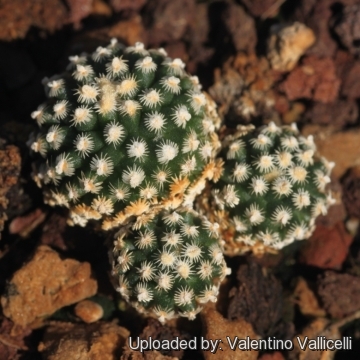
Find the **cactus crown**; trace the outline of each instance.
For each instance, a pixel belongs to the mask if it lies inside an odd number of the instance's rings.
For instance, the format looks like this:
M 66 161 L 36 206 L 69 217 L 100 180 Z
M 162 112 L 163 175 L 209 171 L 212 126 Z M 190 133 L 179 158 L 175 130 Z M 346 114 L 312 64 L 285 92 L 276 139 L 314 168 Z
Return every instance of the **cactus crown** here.
M 218 242 L 218 225 L 211 223 L 190 209 L 180 209 L 170 212 L 164 211 L 157 215 L 152 221 L 131 233 L 124 229 L 120 230 L 115 243 L 114 258 L 114 270 L 119 276 L 119 284 L 118 291 L 140 311 L 154 314 L 162 322 L 176 315 L 187 317 L 192 320 L 201 309 L 203 304 L 209 301 L 216 302 L 219 286 L 228 271 L 223 256 L 223 251 Z
M 179 59 L 169 59 L 164 50 L 146 50 L 141 42 L 126 48 L 113 39 L 108 47 L 99 47 L 93 54 L 70 57 L 71 62 L 66 72 L 45 81 L 45 85 L 48 101 L 31 114 L 42 129 L 31 141 L 31 149 L 42 156 L 35 178 L 38 184 L 45 187 L 47 203 L 68 206 L 73 223 L 84 225 L 90 219 L 104 219 L 103 228 L 107 229 L 125 224 L 131 216 L 138 216 L 155 206 L 177 207 L 183 200 L 190 203 L 200 187 L 199 182 L 212 175 L 208 165 L 214 157 L 217 144 L 214 121 L 209 112 L 209 100 L 201 91 L 196 77 L 190 77 L 184 70 L 184 63 Z
M 312 136 L 306 138 L 299 135 L 296 125 L 279 127 L 271 123 L 256 131 L 251 127 L 240 129 L 240 133 L 227 139 L 221 154 L 226 160 L 224 170 L 219 183 L 215 185 L 212 192 L 215 205 L 221 214 L 225 211 L 230 229 L 232 246 L 238 245 L 243 246 L 244 250 L 259 245 L 271 248 L 279 249 L 295 240 L 301 240 L 310 236 L 314 228 L 315 218 L 321 214 L 326 214 L 328 206 L 333 202 L 331 195 L 325 195 L 325 185 L 330 182 L 330 172 L 334 164 L 323 159 L 319 160 L 314 156 L 316 148 Z

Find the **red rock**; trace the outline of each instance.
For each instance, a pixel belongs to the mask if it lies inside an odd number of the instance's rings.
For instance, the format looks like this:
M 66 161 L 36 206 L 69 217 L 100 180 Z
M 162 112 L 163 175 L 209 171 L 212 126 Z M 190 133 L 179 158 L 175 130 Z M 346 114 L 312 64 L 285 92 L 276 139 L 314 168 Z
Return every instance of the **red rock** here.
M 26 237 L 40 224 L 45 220 L 46 214 L 41 209 L 37 209 L 32 212 L 24 216 L 17 217 L 12 220 L 9 226 L 9 232 L 12 234 L 18 234 L 22 237 Z
M 360 79 L 360 61 L 354 61 L 351 67 L 345 76 L 343 83 L 341 92 L 344 96 L 352 98 L 360 98 L 360 89 L 359 85 Z
M 75 28 L 79 28 L 80 26 L 81 20 L 90 15 L 92 11 L 93 7 L 93 0 L 66 0 L 66 2 L 69 7 L 70 11 L 69 15 L 68 22 L 73 24 Z
M 337 77 L 334 63 L 331 58 L 322 58 L 314 56 L 309 56 L 304 58 L 300 66 L 296 67 L 288 76 L 280 86 L 280 89 L 285 92 L 289 100 L 294 100 L 303 98 L 310 99 L 324 103 L 329 103 L 333 101 L 337 98 L 341 82 L 339 78 Z
M 141 9 L 143 7 L 147 0 L 110 0 L 111 7 L 117 12 L 123 11 L 126 10 L 132 10 L 137 11 Z
M 235 48 L 237 52 L 244 51 L 248 53 L 254 53 L 257 41 L 257 36 L 255 26 L 255 22 L 253 17 L 249 16 L 241 6 L 234 4 L 230 3 L 225 11 L 223 16 L 225 25 L 232 39 Z
M 248 10 L 253 16 L 258 17 L 264 18 L 271 17 L 275 17 L 278 13 L 280 7 L 282 3 L 277 0 L 242 0 L 242 1 L 246 6 Z
M 320 224 L 316 228 L 314 232 L 303 249 L 300 255 L 300 262 L 304 263 L 304 264 L 326 269 L 336 269 L 340 267 L 348 254 L 349 247 L 353 240 L 352 236 L 346 232 L 343 222 L 338 222 L 334 227 L 328 228 Z

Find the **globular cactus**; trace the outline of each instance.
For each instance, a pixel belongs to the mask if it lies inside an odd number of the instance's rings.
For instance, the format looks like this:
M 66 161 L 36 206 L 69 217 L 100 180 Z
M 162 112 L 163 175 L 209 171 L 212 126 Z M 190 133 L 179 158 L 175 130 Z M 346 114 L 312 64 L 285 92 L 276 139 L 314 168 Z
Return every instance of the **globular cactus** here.
M 138 309 L 142 313 L 155 315 L 162 322 L 176 316 L 183 316 L 192 320 L 201 309 L 204 303 L 217 300 L 220 283 L 229 272 L 223 257 L 223 250 L 218 238 L 218 224 L 211 223 L 191 210 L 181 208 L 171 212 L 163 211 L 155 216 L 150 222 L 136 230 L 123 227 L 118 233 L 114 251 L 114 271 L 119 277 L 119 285 L 118 290 L 122 296 Z
M 93 54 L 70 57 L 71 63 L 64 73 L 44 81 L 48 100 L 31 114 L 41 128 L 28 142 L 37 159 L 34 168 L 34 180 L 43 188 L 47 204 L 69 207 L 69 223 L 85 226 L 89 220 L 101 221 L 102 229 L 117 232 L 113 253 L 113 270 L 119 282 L 118 289 L 122 296 L 140 311 L 157 316 L 162 322 L 174 316 L 183 316 L 193 319 L 207 301 L 216 301 L 220 283 L 229 271 L 223 257 L 223 252 L 232 255 L 250 250 L 279 249 L 292 242 L 310 236 L 316 216 L 325 213 L 332 197 L 325 193 L 332 164 L 314 159 L 315 147 L 311 137 L 302 138 L 294 127 L 278 127 L 272 123 L 261 129 L 240 126 L 236 134 L 227 136 L 221 145 L 217 133 L 220 123 L 215 104 L 201 89 L 197 79 L 188 75 L 180 59 L 170 59 L 162 49 L 146 50 L 141 42 L 126 48 L 113 39 L 108 47 L 99 47 Z M 199 212 L 193 210 L 196 196 Z
M 280 249 L 296 240 L 308 239 L 314 229 L 315 220 L 318 215 L 326 215 L 328 206 L 333 202 L 330 193 L 326 194 L 325 187 L 330 181 L 329 175 L 334 164 L 317 158 L 315 153 L 316 149 L 312 135 L 306 138 L 300 135 L 295 125 L 279 127 L 271 123 L 255 131 L 253 126 L 239 127 L 237 134 L 228 136 L 225 140 L 223 149 L 220 155 L 225 161 L 224 171 L 219 182 L 212 187 L 213 208 L 208 208 L 207 213 L 211 219 L 218 221 L 222 226 L 222 235 L 226 242 L 225 248 L 226 254 L 232 255 L 250 250 L 257 252 L 274 249 Z
M 122 225 L 136 217 L 141 225 L 153 208 L 175 208 L 183 203 L 189 205 L 205 185 L 205 180 L 218 173 L 214 159 L 219 144 L 215 131 L 218 119 L 212 102 L 200 89 L 197 78 L 189 76 L 184 69 L 184 63 L 179 59 L 170 59 L 163 49 L 146 50 L 141 42 L 126 48 L 113 39 L 108 47 L 100 47 L 91 55 L 73 56 L 67 71 L 44 82 L 48 100 L 31 114 L 40 126 L 40 132 L 34 136 L 30 142 L 31 149 L 42 157 L 38 162 L 34 177 L 39 186 L 44 187 L 47 202 L 51 205 L 67 206 L 70 210 L 71 222 L 84 226 L 90 219 L 103 220 L 103 229 L 108 230 Z

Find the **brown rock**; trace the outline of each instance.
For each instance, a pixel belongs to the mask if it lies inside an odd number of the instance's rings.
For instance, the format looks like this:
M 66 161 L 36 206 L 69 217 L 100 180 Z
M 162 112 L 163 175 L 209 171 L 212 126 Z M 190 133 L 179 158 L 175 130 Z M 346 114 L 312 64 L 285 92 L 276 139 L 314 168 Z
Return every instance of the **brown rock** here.
M 145 4 L 148 0 L 110 0 L 110 4 L 113 9 L 117 12 L 123 11 L 126 10 L 132 10 L 137 11 L 141 9 Z
M 334 201 L 334 203 L 329 207 L 326 215 L 320 215 L 316 220 L 316 224 L 320 224 L 328 227 L 332 227 L 336 225 L 336 224 L 345 220 L 347 216 L 345 207 L 342 200 L 342 188 L 340 183 L 338 179 L 331 175 L 331 182 L 327 185 L 326 190 L 331 192 L 331 195 Z
M 208 4 L 204 3 L 197 3 L 195 6 L 195 17 L 194 21 L 189 24 L 190 28 L 190 35 L 188 32 L 186 35 L 187 40 L 190 42 L 190 47 L 200 46 L 207 41 L 210 29 L 209 18 L 209 9 Z
M 344 261 L 348 253 L 349 248 L 354 238 L 346 232 L 343 222 L 339 222 L 331 228 L 326 227 L 320 224 L 316 228 L 314 232 L 302 250 L 300 256 L 300 262 L 304 263 L 304 264 L 326 269 L 336 269 L 340 267 Z
M 112 15 L 112 11 L 109 5 L 102 0 L 94 0 L 93 3 L 92 9 L 92 13 L 93 15 L 106 16 L 110 16 Z
M 235 99 L 239 98 L 242 92 L 245 85 L 244 80 L 238 72 L 229 65 L 225 64 L 224 70 L 216 69 L 215 72 L 215 78 L 214 85 L 209 89 L 209 93 L 218 104 L 218 110 L 221 117 L 224 118 L 231 110 L 233 106 Z
M 111 27 L 107 32 L 109 37 L 114 37 L 125 43 L 125 44 L 132 45 L 139 41 L 146 43 L 146 33 L 144 27 L 142 23 L 142 19 L 140 15 L 135 15 L 128 20 L 124 20 L 120 21 Z
M 326 314 L 324 309 L 320 307 L 319 302 L 313 291 L 310 288 L 308 284 L 304 278 L 299 278 L 296 285 L 293 295 L 294 296 L 294 300 L 299 307 L 300 310 L 303 315 L 307 316 L 320 317 L 324 317 Z
M 6 148 L 0 150 L 0 170 L 1 168 L 0 177 L 0 185 L 1 195 L 6 194 L 7 190 L 18 182 L 19 172 L 20 174 L 21 162 L 20 151 L 16 146 L 12 145 L 8 145 L 4 147 Z
M 209 5 L 206 3 L 197 3 L 195 6 L 193 21 L 189 23 L 189 27 L 185 33 L 184 38 L 186 45 L 186 51 L 189 58 L 186 63 L 186 69 L 191 74 L 196 74 L 199 64 L 203 64 L 208 65 L 208 60 L 211 58 L 215 51 L 215 47 L 210 47 L 207 43 L 210 29 L 209 18 Z M 212 79 L 208 79 L 208 83 L 212 83 Z M 166 50 L 170 44 L 171 46 L 171 43 L 166 45 Z M 204 87 L 208 85 L 203 82 Z
M 227 318 L 230 320 L 243 319 L 252 325 L 255 331 L 263 337 L 274 336 L 287 337 L 291 326 L 282 322 L 283 312 L 283 307 L 282 288 L 280 282 L 271 274 L 249 257 L 247 264 L 240 265 L 237 273 L 238 287 L 230 289 L 229 296 L 231 298 L 227 312 Z
M 269 354 L 263 354 L 260 358 L 259 356 L 259 360 L 285 360 L 284 356 L 279 352 L 277 350 L 276 352 Z
M 292 102 L 290 107 L 288 111 L 282 114 L 282 119 L 284 124 L 291 124 L 300 120 L 306 108 L 306 107 L 302 102 L 298 101 L 294 102 Z
M 75 308 L 74 309 L 75 315 L 79 317 L 80 319 L 86 323 L 92 323 L 97 321 L 101 319 L 102 318 L 104 313 L 103 309 L 100 305 L 93 301 L 89 300 L 83 300 L 76 304 Z
M 187 64 L 187 70 L 188 68 L 188 63 L 189 57 L 187 53 L 186 46 L 186 44 L 182 41 L 176 41 L 168 44 L 164 46 L 164 48 L 170 58 L 179 58 Z
M 341 335 L 338 326 L 330 326 L 328 319 L 318 318 L 312 322 L 303 329 L 301 334 L 298 335 L 303 343 L 306 336 L 310 339 L 315 339 L 319 336 L 323 336 L 329 339 L 335 340 L 340 339 Z M 293 339 L 294 347 L 293 353 L 294 359 L 303 360 L 333 360 L 335 352 L 330 350 L 324 351 L 317 351 L 311 350 L 307 347 L 304 351 L 300 349 L 299 343 L 297 339 Z
M 19 149 L 15 146 L 12 145 L 2 146 L 4 141 L 0 140 L 0 240 L 1 238 L 1 232 L 3 229 L 4 223 L 8 218 L 6 213 L 9 203 L 9 198 L 12 188 L 15 188 L 19 181 L 20 172 L 21 166 L 21 160 L 20 153 Z
M 203 334 L 204 338 L 213 340 L 221 339 L 220 348 L 213 354 L 209 351 L 203 351 L 203 353 L 205 360 L 256 360 L 258 355 L 258 351 L 250 350 L 252 351 L 243 351 L 237 348 L 236 351 L 232 351 L 227 340 L 227 336 L 233 341 L 237 335 L 240 340 L 248 336 L 252 339 L 257 339 L 258 337 L 250 324 L 241 318 L 234 321 L 230 321 L 224 318 L 220 313 L 216 311 L 212 304 L 206 306 L 201 314 L 201 317 L 203 325 Z
M 359 87 L 360 77 L 360 61 L 353 61 L 349 67 L 348 71 L 345 74 L 345 78 L 344 76 L 342 87 L 341 94 L 352 99 L 359 98 L 360 98 L 360 91 Z
M 342 49 L 338 49 L 335 54 L 333 58 L 334 58 L 335 68 L 336 66 L 337 75 L 339 78 L 343 79 L 345 78 L 347 73 L 352 66 L 355 60 L 354 57 L 349 52 Z
M 77 33 L 77 35 L 73 37 L 69 45 L 68 55 L 84 52 L 90 53 L 99 46 L 103 46 L 109 43 L 110 39 L 114 37 L 117 38 L 120 43 L 127 45 L 133 45 L 137 42 L 147 43 L 145 30 L 143 26 L 141 15 L 136 14 L 125 20 L 122 19 L 111 26 L 99 28 L 98 29 Z
M 321 58 L 314 56 L 307 56 L 302 60 L 301 65 L 294 69 L 280 86 L 280 89 L 285 92 L 289 100 L 303 99 L 310 99 L 324 103 L 329 103 L 333 101 L 337 98 L 341 81 L 337 77 L 333 60 L 329 58 Z
M 35 26 L 41 29 L 52 32 L 64 25 L 67 19 L 67 12 L 62 0 L 3 0 L 0 5 L 0 40 L 5 40 L 7 41 L 18 38 L 23 38 L 31 26 Z
M 300 58 L 305 52 L 315 41 L 315 36 L 312 30 L 301 23 L 296 22 L 291 25 L 279 25 L 271 28 L 272 33 L 268 42 L 268 51 L 267 56 L 274 70 L 287 72 L 292 70 L 296 65 Z
M 333 103 L 327 104 L 319 102 L 316 103 L 312 106 L 307 108 L 307 110 L 304 116 L 306 120 L 314 124 L 325 125 L 330 125 L 336 128 L 342 129 L 344 127 L 348 124 L 353 124 L 357 121 L 359 113 L 357 104 L 355 100 L 351 99 L 336 99 Z
M 263 18 L 274 17 L 276 16 L 283 1 L 275 0 L 242 0 L 242 2 L 247 8 L 250 13 L 254 16 Z
M 248 53 L 253 53 L 257 42 L 257 38 L 254 19 L 246 13 L 242 7 L 238 5 L 233 3 L 229 3 L 223 15 L 225 25 L 232 39 L 235 48 L 237 52 L 244 51 Z
M 44 221 L 46 217 L 46 213 L 39 209 L 37 209 L 24 216 L 17 217 L 12 220 L 9 226 L 9 232 L 12 234 L 19 234 L 21 237 L 25 238 L 40 224 Z
M 150 318 L 148 321 L 147 325 L 142 331 L 140 335 L 140 339 L 147 339 L 150 337 L 154 340 L 168 340 L 170 341 L 176 339 L 174 338 L 179 338 L 179 340 L 190 340 L 190 336 L 174 327 L 163 325 L 158 321 Z M 160 349 L 159 352 L 163 355 L 181 359 L 185 353 L 183 349 L 164 350 Z
M 342 318 L 360 309 L 360 277 L 347 274 L 342 274 L 331 271 L 327 271 L 318 279 L 317 290 L 323 304 L 325 310 L 332 318 Z
M 360 55 L 360 5 L 357 3 L 344 7 L 341 14 L 338 22 L 334 29 L 343 45 L 354 55 Z
M 16 360 L 20 358 L 22 352 L 28 350 L 28 347 L 26 346 L 25 337 L 29 335 L 32 330 L 28 328 L 17 328 L 10 320 L 5 318 L 1 315 L 0 322 L 0 359 Z
M 148 33 L 149 45 L 155 47 L 164 42 L 170 42 L 176 40 L 180 40 L 184 35 L 188 27 L 193 21 L 195 17 L 195 1 L 193 0 L 174 1 L 162 0 L 149 0 L 146 6 L 146 9 L 144 17 Z
M 318 153 L 329 161 L 335 162 L 335 166 L 331 175 L 338 179 L 345 174 L 346 171 L 350 168 L 360 164 L 360 148 L 359 144 L 360 134 L 360 129 L 352 129 L 351 131 L 335 132 L 330 128 L 323 128 L 316 126 L 305 126 L 301 132 L 306 136 L 313 133 L 314 139 L 317 146 Z
M 360 311 L 358 311 L 340 320 L 334 322 L 324 318 L 320 318 L 316 319 L 308 325 L 303 328 L 302 333 L 298 335 L 302 342 L 304 342 L 305 337 L 316 340 L 319 337 L 335 340 L 342 339 L 342 335 L 341 332 L 352 322 L 360 318 Z M 303 360 L 334 360 L 336 354 L 336 350 L 331 350 L 315 351 L 308 347 L 304 350 L 300 349 L 299 343 L 296 338 L 293 339 L 294 349 L 290 355 L 292 359 Z
M 38 348 L 42 353 L 43 358 L 47 360 L 68 360 L 72 359 L 81 360 L 113 360 L 118 359 L 122 351 L 121 350 L 130 334 L 128 330 L 113 323 L 105 323 L 101 322 L 85 325 L 81 324 L 63 323 L 53 322 L 46 330 L 43 339 Z
M 176 357 L 166 356 L 161 354 L 160 352 L 156 350 L 150 351 L 144 351 L 144 353 L 141 353 L 138 351 L 133 350 L 128 347 L 125 347 L 122 355 L 120 359 L 121 360 L 180 360 Z
M 355 217 L 360 218 L 360 165 L 351 169 L 346 175 L 343 180 L 343 201 L 347 211 L 348 215 Z
M 272 90 L 276 77 L 266 58 L 259 58 L 254 54 L 247 55 L 243 53 L 239 53 L 235 58 L 231 58 L 226 62 L 221 71 L 218 68 L 215 72 L 215 83 L 209 90 L 210 94 L 218 104 L 218 109 L 219 113 L 222 118 L 226 116 L 229 122 L 240 123 L 247 123 L 257 116 L 261 116 L 266 121 L 274 121 L 278 123 L 279 114 L 274 110 L 275 98 Z
M 42 245 L 47 245 L 58 248 L 62 250 L 66 250 L 67 246 L 65 242 L 64 233 L 67 227 L 67 217 L 56 213 L 53 213 L 47 220 L 42 228 L 42 233 L 40 241 Z
M 302 22 L 312 29 L 315 33 L 316 41 L 314 45 L 308 50 L 308 54 L 311 54 L 319 56 L 332 57 L 338 46 L 336 42 L 331 35 L 329 28 L 329 23 L 333 13 L 331 7 L 335 2 L 337 0 L 306 0 L 300 2 L 294 14 L 294 19 Z
M 85 18 L 91 14 L 93 9 L 93 0 L 66 0 L 66 2 L 69 7 L 69 12 L 67 22 L 73 24 L 76 29 L 80 28 L 81 20 Z
M 8 285 L 7 291 L 1 298 L 1 303 L 4 314 L 17 324 L 24 327 L 27 326 L 35 327 L 41 324 L 42 320 L 64 306 L 70 305 L 95 294 L 97 290 L 97 282 L 90 278 L 91 274 L 90 264 L 86 262 L 82 263 L 72 259 L 61 260 L 58 254 L 47 246 L 39 246 L 32 259 L 14 274 Z

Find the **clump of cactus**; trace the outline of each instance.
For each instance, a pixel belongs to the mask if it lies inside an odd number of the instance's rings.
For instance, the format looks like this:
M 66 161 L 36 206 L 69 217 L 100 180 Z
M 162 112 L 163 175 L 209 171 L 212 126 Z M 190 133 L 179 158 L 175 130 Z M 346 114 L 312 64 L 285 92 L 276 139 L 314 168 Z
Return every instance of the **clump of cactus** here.
M 222 234 L 226 242 L 226 252 L 230 255 L 251 249 L 261 252 L 265 249 L 280 249 L 296 241 L 308 238 L 314 229 L 317 216 L 326 214 L 328 206 L 333 202 L 330 194 L 326 194 L 325 187 L 330 181 L 330 173 L 334 164 L 315 156 L 316 147 L 311 135 L 306 138 L 299 135 L 296 125 L 279 127 L 272 123 L 259 129 L 255 130 L 253 126 L 244 127 L 240 126 L 237 133 L 226 138 L 220 155 L 224 160 L 224 170 L 219 182 L 213 186 L 212 193 L 213 204 L 212 217 L 221 224 L 223 229 Z
M 173 211 L 164 211 L 159 214 L 149 223 L 130 233 L 127 228 L 122 228 L 117 235 L 114 252 L 114 271 L 119 277 L 119 285 L 118 290 L 120 294 L 141 312 L 152 313 L 162 322 L 178 315 L 186 317 L 192 320 L 201 309 L 203 304 L 209 301 L 216 302 L 220 284 L 228 272 L 223 256 L 223 250 L 220 246 L 218 239 L 218 225 L 211 223 L 205 218 L 200 216 L 191 209 L 180 209 Z
M 141 42 L 126 48 L 113 39 L 108 47 L 100 47 L 91 55 L 73 56 L 66 72 L 45 81 L 48 101 L 31 114 L 42 130 L 31 140 L 30 148 L 44 159 L 38 163 L 35 179 L 39 185 L 44 187 L 47 202 L 51 205 L 61 205 L 69 207 L 71 222 L 84 226 L 90 219 L 103 220 L 103 228 L 107 230 L 124 224 L 134 217 L 149 213 L 151 208 L 162 207 L 169 208 L 176 207 L 183 203 L 191 204 L 204 185 L 205 179 L 213 177 L 215 172 L 214 158 L 219 144 L 215 132 L 217 118 L 213 116 L 213 104 L 205 94 L 201 92 L 197 77 L 191 77 L 184 70 L 185 64 L 179 59 L 170 59 L 164 50 L 146 50 Z
M 190 76 L 184 71 L 185 64 L 179 59 L 170 59 L 162 49 L 146 50 L 140 42 L 131 47 L 124 47 L 113 39 L 108 47 L 100 47 L 92 54 L 71 57 L 67 72 L 44 81 L 48 101 L 31 114 L 40 127 L 40 132 L 30 138 L 30 147 L 38 157 L 34 178 L 38 185 L 44 189 L 47 204 L 69 207 L 70 224 L 86 225 L 89 220 L 101 220 L 103 230 L 120 229 L 120 234 L 115 242 L 114 270 L 120 278 L 119 292 L 138 308 L 153 313 L 163 320 L 174 314 L 194 318 L 204 302 L 215 301 L 219 285 L 225 275 L 226 267 L 214 225 L 207 222 L 190 210 L 196 195 L 204 188 L 207 179 L 217 178 L 221 171 L 215 159 L 220 143 L 215 131 L 220 125 L 213 101 L 201 90 L 197 77 Z M 188 211 L 173 212 L 181 206 L 188 206 Z M 123 238 L 125 229 L 132 229 L 132 234 Z
M 113 271 L 119 281 L 118 291 L 141 312 L 156 315 L 161 322 L 179 315 L 193 319 L 207 301 L 216 301 L 221 281 L 229 271 L 223 257 L 224 243 L 226 254 L 233 255 L 242 251 L 273 248 L 278 249 L 296 240 L 308 237 L 319 214 L 324 214 L 332 198 L 324 194 L 331 167 L 330 162 L 314 160 L 315 146 L 311 137 L 302 138 L 294 127 L 278 127 L 272 123 L 258 130 L 251 126 L 239 128 L 235 134 L 226 136 L 221 144 L 218 135 L 220 122 L 214 102 L 202 91 L 197 78 L 187 74 L 181 59 L 170 59 L 162 49 L 146 50 L 141 42 L 126 48 L 113 39 L 108 46 L 99 48 L 91 55 L 72 56 L 66 72 L 44 81 L 48 100 L 31 114 L 40 127 L 40 131 L 31 137 L 29 144 L 36 158 L 34 180 L 44 189 L 45 201 L 52 206 L 58 205 L 69 207 L 69 223 L 84 226 L 91 220 L 101 221 L 102 229 L 116 231 L 113 253 Z M 198 194 L 197 207 L 194 211 L 194 202 Z

